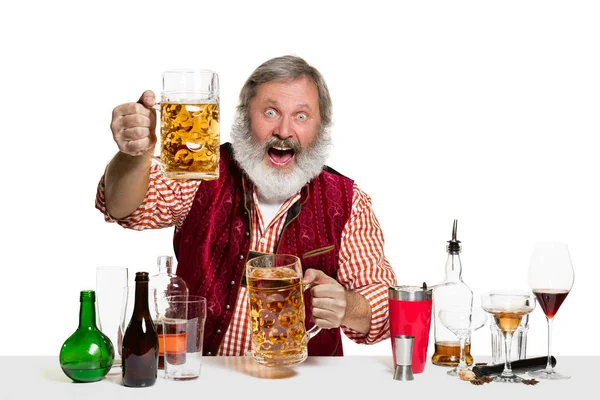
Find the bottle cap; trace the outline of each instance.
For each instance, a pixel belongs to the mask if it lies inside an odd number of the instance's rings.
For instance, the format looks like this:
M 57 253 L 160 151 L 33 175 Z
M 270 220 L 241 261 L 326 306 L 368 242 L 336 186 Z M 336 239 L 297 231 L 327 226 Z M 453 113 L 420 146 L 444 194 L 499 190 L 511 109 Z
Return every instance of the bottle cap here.
M 172 267 L 172 256 L 158 256 L 157 259 L 157 265 L 159 269 L 159 271 L 168 271 L 168 273 L 171 273 Z
M 80 293 L 80 301 L 86 300 L 90 300 L 95 301 L 95 291 L 93 290 L 82 290 Z
M 135 282 L 148 282 L 149 280 L 149 276 L 148 272 L 136 272 Z

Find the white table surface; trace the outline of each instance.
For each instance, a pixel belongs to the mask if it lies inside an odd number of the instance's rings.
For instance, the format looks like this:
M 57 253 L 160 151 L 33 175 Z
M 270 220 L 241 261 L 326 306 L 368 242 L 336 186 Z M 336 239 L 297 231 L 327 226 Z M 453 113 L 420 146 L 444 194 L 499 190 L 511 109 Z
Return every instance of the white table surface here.
M 297 366 L 285 368 L 271 368 L 258 365 L 249 357 L 204 357 L 201 376 L 196 380 L 184 382 L 166 380 L 160 377 L 154 386 L 146 388 L 127 388 L 122 385 L 119 373 L 109 373 L 105 379 L 91 383 L 73 383 L 61 370 L 57 356 L 25 356 L 21 357 L 3 356 L 0 360 L 0 399 L 99 399 L 153 399 L 170 400 L 193 399 L 205 400 L 222 399 L 244 399 L 279 400 L 315 398 L 358 399 L 411 399 L 450 396 L 443 398 L 518 399 L 527 396 L 541 400 L 570 398 L 578 393 L 585 398 L 596 398 L 596 376 L 591 374 L 600 363 L 600 356 L 576 357 L 557 357 L 557 370 L 571 375 L 572 379 L 557 381 L 541 381 L 536 385 L 491 383 L 477 386 L 446 375 L 447 368 L 435 366 L 428 362 L 423 373 L 415 375 L 415 381 L 394 381 L 391 356 L 312 357 Z

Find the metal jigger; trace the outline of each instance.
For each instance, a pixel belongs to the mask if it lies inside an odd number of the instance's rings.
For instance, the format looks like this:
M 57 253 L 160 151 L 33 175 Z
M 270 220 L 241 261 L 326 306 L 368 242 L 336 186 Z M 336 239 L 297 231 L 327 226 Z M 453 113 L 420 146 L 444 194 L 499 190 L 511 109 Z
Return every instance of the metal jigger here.
M 396 380 L 405 381 L 409 381 L 414 379 L 412 368 L 412 357 L 414 340 L 414 336 L 401 335 L 394 337 L 394 345 L 396 364 L 393 378 Z

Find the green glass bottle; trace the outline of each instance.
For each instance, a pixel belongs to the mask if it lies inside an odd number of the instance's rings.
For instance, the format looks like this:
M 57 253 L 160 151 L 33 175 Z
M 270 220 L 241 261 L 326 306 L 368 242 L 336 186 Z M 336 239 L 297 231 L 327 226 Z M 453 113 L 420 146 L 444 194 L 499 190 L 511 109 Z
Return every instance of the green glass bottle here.
M 84 290 L 80 292 L 80 305 L 79 325 L 77 329 L 63 344 L 60 353 L 60 364 L 64 373 L 75 382 L 91 382 L 101 380 L 109 371 L 112 366 L 114 358 L 114 350 L 113 345 L 109 338 L 100 331 L 96 325 L 95 294 L 94 290 Z

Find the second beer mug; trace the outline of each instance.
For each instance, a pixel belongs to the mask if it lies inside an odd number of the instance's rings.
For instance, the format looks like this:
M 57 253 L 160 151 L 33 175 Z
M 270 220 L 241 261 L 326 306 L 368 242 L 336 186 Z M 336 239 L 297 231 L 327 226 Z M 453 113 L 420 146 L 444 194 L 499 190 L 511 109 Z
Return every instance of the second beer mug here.
M 308 354 L 307 345 L 309 340 L 322 329 L 315 325 L 307 332 L 305 325 L 304 291 L 310 286 L 302 286 L 302 270 L 299 257 L 291 255 L 275 255 L 271 254 L 257 257 L 249 261 L 246 266 L 252 348 L 252 355 L 258 363 L 269 366 L 283 366 L 296 364 L 305 360 Z
M 219 160 L 220 140 L 219 117 L 219 82 L 217 73 L 209 70 L 193 69 L 166 70 L 163 74 L 161 98 L 160 103 L 154 107 L 160 111 L 160 162 L 164 176 L 170 179 L 195 179 L 210 180 L 217 179 L 219 175 Z

